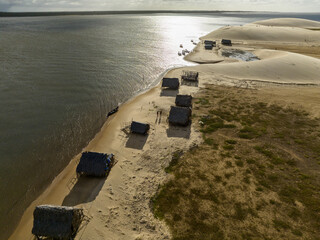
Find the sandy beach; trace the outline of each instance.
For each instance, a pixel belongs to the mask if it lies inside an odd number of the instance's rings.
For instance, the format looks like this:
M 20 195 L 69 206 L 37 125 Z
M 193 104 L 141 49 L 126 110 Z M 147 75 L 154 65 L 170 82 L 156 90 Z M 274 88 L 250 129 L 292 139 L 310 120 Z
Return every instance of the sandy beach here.
M 107 179 L 81 178 L 77 180 L 75 170 L 81 154 L 77 155 L 49 187 L 25 212 L 10 240 L 23 239 L 32 239 L 33 211 L 36 205 L 49 204 L 82 207 L 85 212 L 86 217 L 75 239 L 170 239 L 170 232 L 165 223 L 154 218 L 150 205 L 152 198 L 157 191 L 159 186 L 165 182 L 169 176 L 164 170 L 171 160 L 173 153 L 178 150 L 187 150 L 202 142 L 201 133 L 195 129 L 194 124 L 186 128 L 182 128 L 169 126 L 167 119 L 170 108 L 174 103 L 176 94 L 188 94 L 195 95 L 208 84 L 260 89 L 276 101 L 286 104 L 296 103 L 309 110 L 316 117 L 320 117 L 320 108 L 318 102 L 318 95 L 320 83 L 320 59 L 306 55 L 278 50 L 272 50 L 268 46 L 288 45 L 296 47 L 313 48 L 320 50 L 320 31 L 313 31 L 320 29 L 320 22 L 296 19 L 275 19 L 239 26 L 227 26 L 206 35 L 200 40 L 213 40 L 218 42 L 218 47 L 206 52 L 201 41 L 185 60 L 202 63 L 196 66 L 179 68 L 170 70 L 165 77 L 180 77 L 183 70 L 199 71 L 199 86 L 182 85 L 178 91 L 162 90 L 160 85 L 134 98 L 121 106 L 118 112 L 107 121 L 101 130 L 83 151 L 92 151 L 115 154 L 116 163 Z M 132 120 L 149 123 L 151 128 L 148 136 L 136 136 L 128 133 L 128 127 Z M 243 61 L 224 56 L 223 51 L 234 49 L 254 54 L 260 60 L 254 61 Z M 232 39 L 234 46 L 224 46 L 220 44 L 222 38 Z M 160 118 L 157 112 L 161 112 Z
M 122 105 L 117 114 L 110 118 L 96 136 L 84 150 L 110 153 L 114 153 L 117 162 L 107 179 L 98 179 L 88 178 L 80 179 L 77 183 L 75 169 L 81 155 L 76 156 L 62 173 L 58 176 L 47 190 L 26 211 L 17 229 L 10 239 L 32 239 L 31 231 L 33 222 L 32 214 L 35 207 L 40 204 L 50 204 L 83 207 L 88 221 L 86 222 L 78 234 L 76 239 L 134 239 L 138 238 L 147 239 L 168 239 L 169 233 L 165 225 L 154 218 L 150 208 L 150 200 L 159 186 L 166 178 L 166 174 L 163 170 L 171 160 L 172 153 L 179 149 L 188 149 L 193 145 L 200 143 L 200 134 L 192 128 L 182 128 L 168 127 L 167 119 L 170 108 L 174 103 L 175 97 L 171 97 L 178 92 L 164 91 L 158 86 Z M 121 130 L 129 126 L 131 120 L 146 122 L 151 125 L 150 133 L 147 137 L 130 135 Z M 197 91 L 196 87 L 182 86 L 178 93 L 187 94 L 191 94 Z M 157 111 L 162 111 L 161 118 L 157 118 Z

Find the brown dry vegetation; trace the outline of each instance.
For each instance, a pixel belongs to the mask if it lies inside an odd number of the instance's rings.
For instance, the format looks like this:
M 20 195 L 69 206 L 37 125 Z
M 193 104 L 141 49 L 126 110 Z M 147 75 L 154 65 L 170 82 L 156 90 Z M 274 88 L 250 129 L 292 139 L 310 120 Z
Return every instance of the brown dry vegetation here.
M 174 239 L 192 240 L 219 239 L 320 239 L 320 132 L 319 119 L 312 118 L 306 111 L 267 103 L 267 99 L 260 96 L 261 92 L 257 90 L 241 89 L 227 87 L 209 86 L 200 92 L 195 101 L 193 111 L 193 123 L 203 134 L 204 143 L 186 153 L 176 152 L 170 165 L 165 170 L 174 176 L 165 185 L 161 186 L 158 193 L 152 200 L 155 216 L 166 221 L 170 228 Z

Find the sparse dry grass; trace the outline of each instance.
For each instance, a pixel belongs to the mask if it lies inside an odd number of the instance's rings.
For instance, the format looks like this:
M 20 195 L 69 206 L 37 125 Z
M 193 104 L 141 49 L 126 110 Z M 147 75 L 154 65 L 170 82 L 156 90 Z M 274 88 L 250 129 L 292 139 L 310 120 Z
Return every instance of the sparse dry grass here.
M 174 176 L 168 183 L 161 187 L 159 193 L 152 199 L 155 216 L 166 221 L 172 231 L 173 239 L 220 239 L 319 239 L 320 233 L 320 132 L 319 119 L 311 119 L 307 112 L 291 108 L 287 108 L 276 105 L 270 105 L 258 98 L 259 91 L 224 87 L 209 86 L 199 94 L 193 110 L 194 116 L 193 121 L 202 132 L 204 140 L 203 144 L 183 154 L 179 153 L 174 154 L 172 164 L 167 168 Z

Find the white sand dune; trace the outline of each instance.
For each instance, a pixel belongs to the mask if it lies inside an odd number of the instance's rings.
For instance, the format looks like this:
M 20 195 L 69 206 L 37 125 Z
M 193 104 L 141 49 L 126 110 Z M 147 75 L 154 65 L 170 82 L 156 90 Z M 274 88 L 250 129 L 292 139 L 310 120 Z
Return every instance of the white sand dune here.
M 262 60 L 251 62 L 237 62 L 231 63 L 227 61 L 218 64 L 206 64 L 193 67 L 194 70 L 199 71 L 204 79 L 209 82 L 224 81 L 265 81 L 284 84 L 320 84 L 320 59 L 309 57 L 304 55 L 280 51 L 270 50 L 253 50 L 252 48 L 253 53 Z M 298 45 L 302 44 L 308 46 L 312 44 L 320 44 L 320 31 L 314 31 L 305 29 L 300 27 L 313 27 L 320 26 L 320 22 L 298 19 L 272 19 L 242 26 L 229 26 L 221 28 L 201 38 L 201 40 L 208 39 L 216 40 L 224 38 L 232 39 L 236 43 L 232 48 L 239 49 L 243 48 L 241 42 L 249 42 L 249 46 L 260 42 L 275 42 L 280 44 L 291 43 Z M 200 59 L 206 60 L 210 63 L 210 54 L 213 60 L 217 58 L 218 49 L 231 47 L 226 47 L 219 44 L 217 48 L 210 52 L 203 49 L 202 50 L 196 49 L 193 54 L 187 57 L 188 60 Z M 291 27 L 275 27 L 260 25 L 260 23 L 285 25 L 286 24 Z
M 233 82 L 234 83 L 244 81 L 259 81 L 283 84 L 297 84 L 306 85 L 313 84 L 317 85 L 320 84 L 320 59 L 309 57 L 304 55 L 286 52 L 270 50 L 257 50 L 253 52 L 261 59 L 260 61 L 248 62 L 223 63 L 217 64 L 204 64 L 189 68 L 194 70 L 200 72 L 201 80 L 210 83 L 224 82 L 227 83 Z
M 292 27 L 310 29 L 320 29 L 320 22 L 316 21 L 309 20 L 305 19 L 291 18 L 273 18 L 275 19 L 271 19 L 254 22 L 253 24 L 260 25 L 268 26 L 285 27 Z
M 292 42 L 307 43 L 320 43 L 320 31 L 314 31 L 296 27 L 295 28 L 287 27 L 273 27 L 253 24 L 249 24 L 244 26 L 231 26 L 223 27 L 200 38 L 201 40 L 210 39 L 214 40 L 223 38 L 230 39 L 234 41 L 250 41 L 277 42 L 288 43 Z

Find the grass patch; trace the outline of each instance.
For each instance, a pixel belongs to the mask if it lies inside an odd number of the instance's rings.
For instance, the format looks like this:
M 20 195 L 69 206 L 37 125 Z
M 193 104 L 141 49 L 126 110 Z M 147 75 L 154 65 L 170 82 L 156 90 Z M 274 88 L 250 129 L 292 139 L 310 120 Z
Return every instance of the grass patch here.
M 165 170 L 173 175 L 172 179 L 160 188 L 158 193 L 151 202 L 155 216 L 167 222 L 174 239 L 295 239 L 299 238 L 308 239 L 317 239 L 320 234 L 320 136 L 319 119 L 313 119 L 303 110 L 268 103 L 269 97 L 264 98 L 261 92 L 256 90 L 209 86 L 197 98 L 197 108 L 193 108 L 195 120 L 202 122 L 198 130 L 202 131 L 204 143 L 196 149 L 182 154 L 177 152 L 173 154 L 171 163 Z
M 237 143 L 237 141 L 235 140 L 226 140 L 225 143 L 232 145 L 238 144 Z
M 167 173 L 171 173 L 173 170 L 173 168 L 177 165 L 180 158 L 183 154 L 183 151 L 179 150 L 179 151 L 174 152 L 172 156 L 172 158 L 170 162 L 168 167 L 165 168 L 165 172 Z
M 258 130 L 252 127 L 246 126 L 245 127 L 241 129 L 238 135 L 240 138 L 247 139 L 253 139 L 257 137 L 261 136 L 261 135 Z
M 279 164 L 283 164 L 287 162 L 289 161 L 284 159 L 280 157 L 274 152 L 270 149 L 272 149 L 272 146 L 267 145 L 264 145 L 260 146 L 255 146 L 254 148 L 255 150 L 268 158 L 272 164 L 278 165 Z
M 222 177 L 220 176 L 215 176 L 215 181 L 219 183 L 222 182 Z
M 281 230 L 279 229 L 284 229 L 286 230 L 291 228 L 291 226 L 286 222 L 278 219 L 274 219 L 273 222 L 275 228 Z
M 250 178 L 247 174 L 243 179 L 244 183 L 246 184 L 250 184 Z
M 196 102 L 195 101 L 196 104 L 207 105 L 211 102 L 208 101 L 210 100 L 206 98 L 198 98 Z
M 234 150 L 235 147 L 232 145 L 225 145 L 224 144 L 223 149 L 228 150 Z
M 236 219 L 240 221 L 246 220 L 244 219 L 247 217 L 248 213 L 248 211 L 242 207 L 243 206 L 239 203 L 236 203 L 235 206 L 235 214 L 232 216 Z
M 236 163 L 236 165 L 240 167 L 244 167 L 244 162 L 242 160 L 238 160 L 234 163 Z
M 231 161 L 226 161 L 226 168 L 232 168 L 233 166 Z
M 256 160 L 251 158 L 250 158 L 245 161 L 249 164 L 255 164 L 256 162 Z
M 219 145 L 214 139 L 210 138 L 205 138 L 204 136 L 204 143 L 210 146 L 212 146 L 213 149 L 218 149 Z
M 303 234 L 300 230 L 296 229 L 295 229 L 293 231 L 292 229 L 292 233 L 296 236 L 301 237 L 303 236 Z
M 202 117 L 200 121 L 203 122 L 203 126 L 201 130 L 201 132 L 206 133 L 211 133 L 216 131 L 220 129 L 227 128 L 236 128 L 236 126 L 232 124 L 225 124 L 223 120 L 220 118 L 208 116 L 206 117 Z

